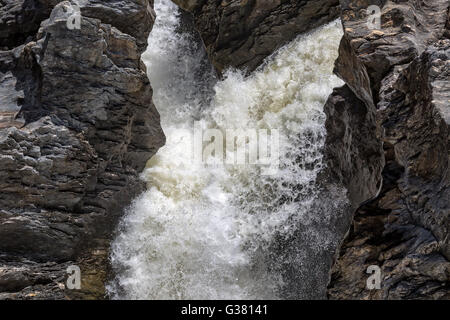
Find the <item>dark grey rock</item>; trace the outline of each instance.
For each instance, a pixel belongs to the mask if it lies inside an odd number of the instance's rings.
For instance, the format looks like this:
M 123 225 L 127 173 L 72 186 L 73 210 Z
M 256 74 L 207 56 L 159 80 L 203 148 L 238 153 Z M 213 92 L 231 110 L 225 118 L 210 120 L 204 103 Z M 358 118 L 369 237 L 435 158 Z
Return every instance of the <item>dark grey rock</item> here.
M 329 299 L 449 299 L 450 286 L 449 205 L 450 192 L 449 167 L 449 125 L 450 57 L 448 33 L 449 2 L 445 0 L 439 0 L 416 5 L 416 1 L 379 1 L 382 8 L 381 30 L 369 30 L 366 25 L 367 19 L 365 9 L 372 1 L 354 1 L 342 0 L 341 5 L 345 35 L 341 44 L 340 55 L 336 63 L 336 72 L 347 84 L 352 91 L 330 99 L 328 124 L 332 135 L 336 134 L 334 125 L 337 121 L 330 112 L 339 112 L 343 103 L 374 111 L 376 126 L 371 129 L 373 135 L 382 133 L 379 139 L 384 145 L 385 166 L 382 173 L 383 183 L 381 192 L 376 199 L 364 203 L 356 212 L 353 224 L 334 265 L 328 291 Z M 382 272 L 382 290 L 369 291 L 366 287 L 366 270 L 369 265 L 379 265 Z M 365 185 L 360 182 L 353 187 L 343 179 L 349 190 Z M 338 150 L 330 149 L 336 159 L 340 159 Z M 358 176 L 358 170 L 351 169 L 350 176 Z M 352 143 L 350 150 L 359 145 L 357 141 Z M 364 181 L 375 188 L 375 181 Z M 349 122 L 350 128 L 359 122 Z
M 103 284 L 106 279 L 108 247 L 115 225 L 125 206 L 144 189 L 144 183 L 137 178 L 148 160 L 166 141 L 159 123 L 159 115 L 152 102 L 152 90 L 140 56 L 145 47 L 154 17 L 149 2 L 139 1 L 98 3 L 94 1 L 83 2 L 80 29 L 68 29 L 66 20 L 71 14 L 69 2 L 52 1 L 40 2 L 49 9 L 47 20 L 39 21 L 41 27 L 24 43 L 9 42 L 6 46 L 19 44 L 10 50 L 0 51 L 0 82 L 1 86 L 0 125 L 0 264 L 0 298 L 8 299 L 79 298 L 102 298 L 104 294 Z M 82 291 L 75 292 L 64 289 L 65 270 L 70 263 L 80 265 L 82 273 Z M 9 24 L 21 33 L 21 20 L 16 20 L 17 25 Z
M 251 72 L 259 66 L 267 56 L 271 55 L 274 51 L 295 38 L 300 34 L 315 28 L 338 17 L 339 0 L 290 0 L 286 1 L 276 0 L 229 0 L 225 1 L 207 0 L 174 0 L 180 7 L 193 13 L 197 28 L 203 39 L 210 59 L 219 73 L 230 66 Z
M 382 134 L 377 124 L 376 111 L 373 105 L 366 106 L 346 85 L 334 90 L 324 107 L 327 118 L 326 126 L 327 134 L 325 153 L 327 164 L 327 169 L 330 173 L 331 180 L 343 185 L 347 188 L 349 200 L 353 211 L 362 203 L 376 196 L 382 185 L 381 173 L 384 166 L 384 159 L 382 142 L 380 138 Z

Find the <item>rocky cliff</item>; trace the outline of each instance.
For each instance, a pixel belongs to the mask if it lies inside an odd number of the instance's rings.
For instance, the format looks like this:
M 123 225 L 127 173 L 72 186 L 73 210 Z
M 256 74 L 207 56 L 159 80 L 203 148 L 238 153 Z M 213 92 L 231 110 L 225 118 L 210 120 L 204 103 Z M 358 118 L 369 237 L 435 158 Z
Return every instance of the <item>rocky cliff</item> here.
M 196 26 L 204 41 L 210 59 L 220 74 L 226 67 L 233 67 L 251 72 L 260 65 L 267 56 L 271 55 L 274 51 L 295 38 L 301 33 L 305 32 L 337 18 L 339 13 L 338 6 L 338 0 L 290 0 L 286 1 L 276 0 L 226 0 L 222 1 L 212 0 L 174 0 L 180 7 L 193 13 Z
M 368 17 L 366 9 L 373 1 L 341 1 L 341 16 L 345 33 L 335 71 L 347 84 L 344 88 L 336 89 L 325 108 L 331 124 L 333 117 L 340 110 L 358 106 L 354 113 L 366 110 L 371 114 L 372 136 L 378 135 L 384 147 L 383 185 L 378 197 L 358 209 L 348 236 L 344 242 L 332 272 L 332 278 L 328 290 L 329 299 L 450 299 L 450 265 L 449 212 L 450 186 L 449 169 L 450 73 L 449 4 L 448 0 L 422 1 L 375 1 L 381 10 L 381 28 L 371 29 L 367 26 Z M 344 173 L 342 180 L 352 194 L 352 190 L 361 186 L 357 178 L 365 168 L 350 167 L 359 161 L 333 157 L 332 164 Z M 381 290 L 368 291 L 366 287 L 366 270 L 369 265 L 378 265 L 381 269 Z M 360 127 L 358 122 L 349 121 L 342 125 L 348 133 Z M 329 149 L 332 154 L 337 154 L 334 146 Z M 334 130 L 330 130 L 332 139 L 336 138 Z M 349 140 L 351 146 L 360 143 Z M 366 154 L 366 159 L 374 155 Z
M 107 264 L 107 250 L 114 226 L 123 209 L 144 187 L 138 176 L 147 161 L 164 143 L 165 138 L 159 123 L 159 115 L 152 103 L 152 90 L 140 57 L 146 46 L 148 36 L 154 21 L 153 3 L 146 0 L 120 1 L 82 1 L 78 8 L 75 3 L 43 0 L 17 0 L 0 2 L 0 140 L 0 298 L 57 298 L 103 298 Z M 78 264 L 82 271 L 82 290 L 75 292 L 64 288 L 67 265 Z

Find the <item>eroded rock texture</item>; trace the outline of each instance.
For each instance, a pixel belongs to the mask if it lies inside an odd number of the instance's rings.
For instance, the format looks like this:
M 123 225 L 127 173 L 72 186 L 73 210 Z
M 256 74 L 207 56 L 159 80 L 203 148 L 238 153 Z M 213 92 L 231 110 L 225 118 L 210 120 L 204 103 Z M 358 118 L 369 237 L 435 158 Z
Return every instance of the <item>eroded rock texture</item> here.
M 130 35 L 134 37 L 137 45 L 142 52 L 145 48 L 147 43 L 147 35 L 151 29 L 155 18 L 155 14 L 153 8 L 153 0 L 131 0 L 127 1 L 115 0 L 104 1 L 96 0 L 79 0 L 71 3 L 79 6 L 83 16 L 95 18 L 100 20 L 115 27 L 122 32 Z M 2 0 L 0 8 L 0 48 L 13 48 L 35 37 L 42 21 L 48 18 L 52 9 L 62 0 Z M 66 6 L 66 10 L 71 8 Z
M 338 6 L 338 0 L 290 0 L 286 1 L 278 0 L 172 0 L 184 9 L 193 13 L 197 27 L 204 41 L 210 59 L 219 72 L 230 66 L 251 72 L 259 66 L 267 56 L 271 55 L 274 51 L 295 38 L 301 33 L 305 32 L 337 18 L 339 13 Z
M 147 161 L 165 142 L 159 122 L 159 115 L 152 103 L 152 90 L 143 64 L 140 59 L 154 20 L 153 3 L 146 0 L 122 1 L 81 1 L 80 28 L 68 28 L 67 19 L 77 12 L 69 1 L 21 1 L 1 1 L 0 18 L 1 32 L 0 73 L 0 299 L 29 298 L 102 298 L 104 294 L 103 283 L 106 277 L 107 250 L 114 226 L 123 209 L 144 187 L 137 177 Z M 82 273 L 82 291 L 65 290 L 66 267 L 71 264 L 80 265 Z
M 370 114 L 371 127 L 364 126 L 371 137 L 379 136 L 384 146 L 383 184 L 380 194 L 373 200 L 363 205 L 356 213 L 352 227 L 343 244 L 332 272 L 328 295 L 332 299 L 450 299 L 450 255 L 449 220 L 450 178 L 449 171 L 450 45 L 448 24 L 449 4 L 448 0 L 418 1 L 363 1 L 341 0 L 342 14 L 345 35 L 342 41 L 335 71 L 346 83 L 346 87 L 335 90 L 326 107 L 332 137 L 337 134 L 336 127 L 331 125 L 344 119 L 333 119 L 333 114 L 342 114 L 353 108 L 353 117 L 362 112 Z M 365 164 L 361 160 L 368 161 L 370 153 L 355 162 L 344 156 L 337 156 L 339 151 L 329 146 L 334 162 L 344 174 L 341 178 L 351 194 L 366 189 L 376 190 L 375 181 L 358 179 L 366 171 L 371 171 L 370 162 Z M 381 266 L 382 276 L 381 290 L 368 291 L 366 287 L 366 270 L 369 265 Z M 382 9 L 381 26 L 380 30 L 368 28 L 367 6 L 377 3 Z M 361 121 L 348 121 L 342 126 L 346 132 L 358 132 L 361 128 Z M 358 138 L 355 142 L 349 139 L 345 150 L 362 149 Z

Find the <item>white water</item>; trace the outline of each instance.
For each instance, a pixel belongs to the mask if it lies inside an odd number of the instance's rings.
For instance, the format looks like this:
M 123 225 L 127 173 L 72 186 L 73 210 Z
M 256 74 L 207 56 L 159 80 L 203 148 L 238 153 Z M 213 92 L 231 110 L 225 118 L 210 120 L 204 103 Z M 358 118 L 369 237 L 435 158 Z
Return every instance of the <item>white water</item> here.
M 332 89 L 342 84 L 332 71 L 342 33 L 340 22 L 335 22 L 297 39 L 277 52 L 261 70 L 246 78 L 236 70 L 227 72 L 223 81 L 217 82 L 212 90 L 215 79 L 211 72 L 205 72 L 203 52 L 187 34 L 177 34 L 175 30 L 179 22 L 176 7 L 168 0 L 160 0 L 155 3 L 157 20 L 150 37 L 148 50 L 143 56 L 154 91 L 154 102 L 161 115 L 162 124 L 168 142 L 150 161 L 142 177 L 148 182 L 148 191 L 134 201 L 123 220 L 112 247 L 111 260 L 117 275 L 107 288 L 112 298 L 133 299 L 247 299 L 280 298 L 280 290 L 287 280 L 279 270 L 285 263 L 302 265 L 301 256 L 291 257 L 289 261 L 269 262 L 267 257 L 277 238 L 287 239 L 300 225 L 307 226 L 318 219 L 326 219 L 327 211 L 320 218 L 312 214 L 311 206 L 319 196 L 315 178 L 323 167 L 321 150 L 325 137 L 323 106 Z M 182 129 L 192 130 L 193 120 L 200 120 L 204 128 L 232 129 L 263 128 L 280 130 L 280 170 L 273 176 L 261 176 L 259 167 L 251 166 L 208 166 L 192 163 L 190 138 Z M 308 238 L 324 239 L 312 230 Z M 315 243 L 319 246 L 327 244 L 318 240 Z

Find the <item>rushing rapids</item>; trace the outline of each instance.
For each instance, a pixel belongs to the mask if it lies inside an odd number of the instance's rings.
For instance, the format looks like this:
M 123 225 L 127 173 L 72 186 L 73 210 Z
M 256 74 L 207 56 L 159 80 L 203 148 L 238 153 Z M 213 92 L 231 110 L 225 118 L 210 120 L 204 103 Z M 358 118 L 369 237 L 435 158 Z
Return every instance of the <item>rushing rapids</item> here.
M 169 0 L 160 0 L 155 3 L 157 20 L 149 39 L 149 46 L 143 57 L 154 91 L 154 102 L 160 113 L 167 143 L 149 162 L 142 176 L 148 183 L 148 190 L 134 201 L 121 223 L 112 247 L 111 259 L 116 275 L 107 287 L 111 297 L 126 299 L 253 299 L 312 296 L 302 283 L 289 284 L 303 278 L 304 285 L 314 286 L 314 281 L 308 282 L 314 272 L 307 260 L 325 250 L 333 237 L 315 226 L 328 219 L 337 203 L 321 204 L 318 211 L 317 201 L 337 202 L 321 194 L 317 178 L 324 166 L 322 153 L 325 137 L 323 106 L 332 89 L 342 83 L 332 72 L 342 31 L 341 23 L 336 21 L 297 39 L 279 50 L 259 69 L 247 78 L 239 71 L 229 70 L 219 82 L 207 62 L 204 51 L 193 35 L 182 30 L 178 10 Z M 259 167 L 250 165 L 229 166 L 217 161 L 214 165 L 192 162 L 192 131 L 194 121 L 204 129 L 215 128 L 223 131 L 253 128 L 279 131 L 279 169 L 270 175 L 262 175 Z M 291 241 L 300 231 L 302 240 Z M 286 242 L 298 249 L 286 249 Z

